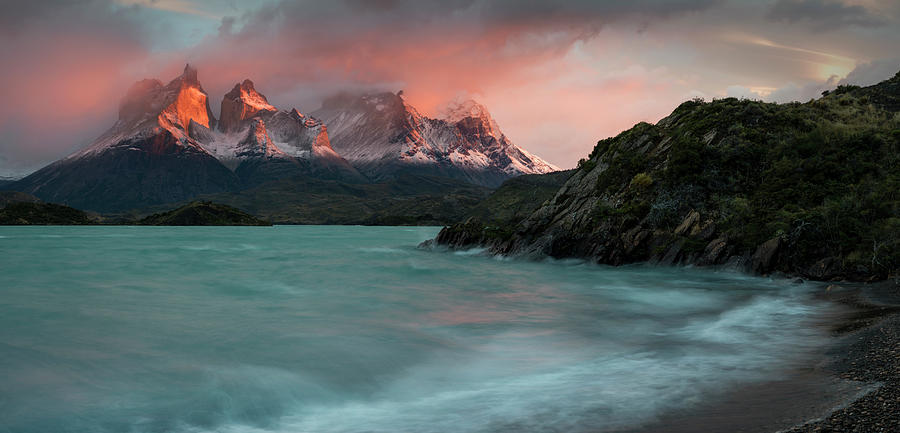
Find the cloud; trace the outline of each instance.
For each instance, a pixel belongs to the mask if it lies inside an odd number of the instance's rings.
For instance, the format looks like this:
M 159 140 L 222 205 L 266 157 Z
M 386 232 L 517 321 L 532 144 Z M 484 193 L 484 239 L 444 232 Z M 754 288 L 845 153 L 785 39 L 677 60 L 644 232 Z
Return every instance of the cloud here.
M 886 20 L 875 15 L 864 6 L 857 4 L 851 5 L 839 0 L 778 0 L 769 11 L 768 18 L 778 21 L 785 21 L 791 23 L 808 22 L 818 31 L 826 31 L 848 26 L 861 26 L 865 27 L 886 25 Z
M 49 162 L 90 141 L 113 123 L 119 98 L 131 82 L 145 77 L 167 80 L 179 74 L 186 61 L 197 66 L 215 113 L 222 95 L 243 78 L 251 78 L 275 106 L 313 111 L 326 96 L 339 92 L 402 91 L 424 114 L 434 114 L 445 102 L 459 96 L 474 97 L 486 105 L 513 141 L 563 167 L 572 166 L 601 138 L 614 135 L 640 121 L 657 121 L 689 97 L 735 95 L 783 100 L 816 96 L 830 75 L 846 76 L 859 61 L 894 57 L 900 34 L 894 26 L 860 28 L 860 11 L 890 21 L 900 15 L 893 0 L 855 0 L 861 6 L 825 1 L 775 1 L 773 6 L 712 0 L 639 0 L 630 2 L 507 0 L 358 0 L 235 2 L 231 0 L 87 0 L 80 2 L 50 0 L 42 2 L 21 2 L 6 8 L 0 18 L 0 92 L 16 103 L 0 107 L 0 154 L 22 169 Z M 811 33 L 824 23 L 838 23 L 837 31 Z M 847 79 L 866 81 L 862 66 Z M 868 76 L 880 75 L 882 63 L 875 61 Z
M 860 64 L 844 78 L 837 84 L 848 84 L 866 86 L 876 84 L 892 77 L 900 71 L 900 58 L 894 58 L 890 59 L 881 59 Z
M 48 1 L 44 2 L 23 2 L 23 7 L 5 7 L 3 16 L 4 24 L 0 41 L 0 58 L 3 62 L 0 92 L 5 100 L 0 106 L 0 152 L 7 157 L 7 170 L 16 171 L 58 157 L 61 151 L 71 149 L 102 132 L 101 123 L 108 127 L 122 91 L 131 80 L 130 71 L 148 55 L 139 23 L 135 20 L 134 9 L 113 8 L 109 2 L 89 1 L 78 4 Z
M 818 82 L 812 81 L 801 84 L 797 84 L 792 82 L 774 91 L 765 98 L 769 101 L 783 103 L 797 101 L 804 102 L 821 97 L 824 91 L 833 89 L 837 86 L 839 78 L 837 75 L 832 75 L 829 79 L 824 82 Z
M 404 91 L 407 99 L 423 113 L 434 116 L 447 101 L 462 95 L 473 96 L 485 103 L 514 141 L 563 166 L 572 165 L 607 129 L 630 127 L 636 114 L 632 110 L 600 111 L 595 108 L 599 91 L 618 98 L 625 94 L 617 85 L 631 91 L 652 87 L 652 83 L 638 83 L 643 77 L 611 76 L 622 71 L 600 72 L 584 63 L 565 58 L 586 41 L 601 39 L 600 33 L 610 25 L 630 28 L 631 35 L 670 19 L 718 5 L 719 1 L 643 0 L 629 2 L 504 0 L 493 1 L 475 0 L 428 1 L 391 0 L 387 1 L 283 2 L 266 6 L 251 15 L 223 19 L 219 33 L 192 50 L 191 62 L 199 65 L 205 88 L 211 91 L 213 104 L 219 100 L 218 89 L 227 89 L 244 78 L 251 78 L 276 106 L 310 111 L 316 109 L 323 98 L 340 91 Z M 546 134 L 531 134 L 539 129 L 573 137 L 571 141 L 556 139 L 554 145 L 547 144 Z M 632 96 L 657 100 L 652 94 Z M 555 113 L 569 113 L 565 119 Z M 545 114 L 536 117 L 526 112 Z M 633 106 L 647 107 L 637 101 Z M 568 120 L 567 128 L 559 127 Z
M 878 60 L 859 64 L 844 78 L 834 75 L 824 81 L 809 81 L 801 84 L 789 83 L 775 90 L 762 99 L 769 101 L 782 103 L 796 101 L 805 102 L 822 96 L 823 91 L 832 90 L 838 86 L 848 84 L 864 86 L 873 85 L 892 77 L 900 71 L 900 58 Z

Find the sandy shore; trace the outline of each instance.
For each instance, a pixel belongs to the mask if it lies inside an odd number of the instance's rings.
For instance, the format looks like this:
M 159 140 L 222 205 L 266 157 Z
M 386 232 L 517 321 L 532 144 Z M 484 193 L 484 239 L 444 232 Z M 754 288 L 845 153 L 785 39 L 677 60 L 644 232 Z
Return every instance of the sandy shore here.
M 869 384 L 874 390 L 823 417 L 784 431 L 789 433 L 822 432 L 900 432 L 900 287 L 893 281 L 873 285 L 833 286 L 829 297 L 856 310 L 846 320 L 833 330 L 839 341 L 827 352 L 832 360 L 827 368 L 836 376 L 846 380 Z
M 653 423 L 624 431 L 628 433 L 670 433 L 717 432 L 730 433 L 883 432 L 900 433 L 900 287 L 892 282 L 875 284 L 836 284 L 823 291 L 822 297 L 846 307 L 839 315 L 824 318 L 822 323 L 834 337 L 834 342 L 808 364 L 787 372 L 781 379 L 744 386 L 714 398 L 708 403 L 665 414 Z

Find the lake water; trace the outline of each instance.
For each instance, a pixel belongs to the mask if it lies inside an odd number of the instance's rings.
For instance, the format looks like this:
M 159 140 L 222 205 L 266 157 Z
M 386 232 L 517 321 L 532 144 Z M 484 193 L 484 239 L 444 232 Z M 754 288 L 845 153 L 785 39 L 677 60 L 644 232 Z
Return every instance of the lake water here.
M 439 228 L 307 226 L 264 227 L 0 227 L 0 432 L 449 432 L 610 431 L 651 422 L 669 412 L 707 403 L 732 390 L 782 376 L 820 349 L 829 337 L 816 322 L 834 308 L 810 296 L 818 286 L 705 270 L 638 266 L 611 268 L 571 261 L 539 262 L 504 260 L 476 254 L 419 250 L 417 244 L 434 236 Z

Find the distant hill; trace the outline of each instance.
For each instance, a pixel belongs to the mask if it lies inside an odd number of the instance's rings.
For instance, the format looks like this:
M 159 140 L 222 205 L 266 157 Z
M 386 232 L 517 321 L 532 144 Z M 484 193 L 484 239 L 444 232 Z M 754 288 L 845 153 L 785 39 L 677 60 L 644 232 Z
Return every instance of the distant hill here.
M 8 202 L 0 210 L 0 225 L 81 225 L 98 224 L 97 220 L 80 210 L 58 204 L 22 201 Z
M 641 123 L 615 137 L 601 140 L 568 181 L 523 221 L 501 227 L 472 221 L 445 228 L 435 242 L 459 248 L 483 245 L 496 253 L 532 256 L 577 257 L 612 265 L 643 261 L 665 264 L 727 265 L 763 274 L 779 271 L 818 279 L 878 279 L 900 275 L 900 72 L 894 77 L 871 87 L 842 86 L 808 103 L 778 104 L 728 98 L 706 102 L 699 100 L 685 102 L 657 124 Z
M 40 199 L 30 194 L 14 191 L 0 191 L 0 209 L 10 203 L 19 202 L 39 203 L 42 201 Z
M 562 185 L 574 174 L 575 170 L 568 170 L 542 174 L 524 175 L 507 180 L 489 196 L 471 209 L 466 215 L 466 219 L 471 218 L 484 222 L 514 224 L 526 218 L 545 201 L 553 197 Z
M 231 205 L 276 223 L 289 224 L 356 224 L 379 225 L 443 225 L 462 220 L 469 210 L 490 194 L 491 189 L 465 182 L 442 177 L 401 174 L 378 183 L 358 184 L 300 176 L 272 181 L 244 191 L 203 196 L 202 199 Z
M 267 226 L 272 224 L 259 219 L 238 209 L 225 205 L 208 202 L 193 202 L 170 211 L 154 214 L 140 220 L 137 225 L 178 226 Z

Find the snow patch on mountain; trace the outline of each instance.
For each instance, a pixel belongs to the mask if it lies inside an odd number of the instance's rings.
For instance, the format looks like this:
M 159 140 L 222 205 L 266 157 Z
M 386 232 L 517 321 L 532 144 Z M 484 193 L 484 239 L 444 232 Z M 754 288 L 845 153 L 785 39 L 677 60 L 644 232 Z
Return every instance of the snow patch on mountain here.
M 340 95 L 325 101 L 322 107 L 312 114 L 322 119 L 328 127 L 333 148 L 364 173 L 377 180 L 408 167 L 420 169 L 432 166 L 440 173 L 495 187 L 506 178 L 522 174 L 545 173 L 559 169 L 511 143 L 483 105 L 471 100 L 454 101 L 445 108 L 439 118 L 433 119 L 422 115 L 399 94 L 381 93 L 356 97 Z

